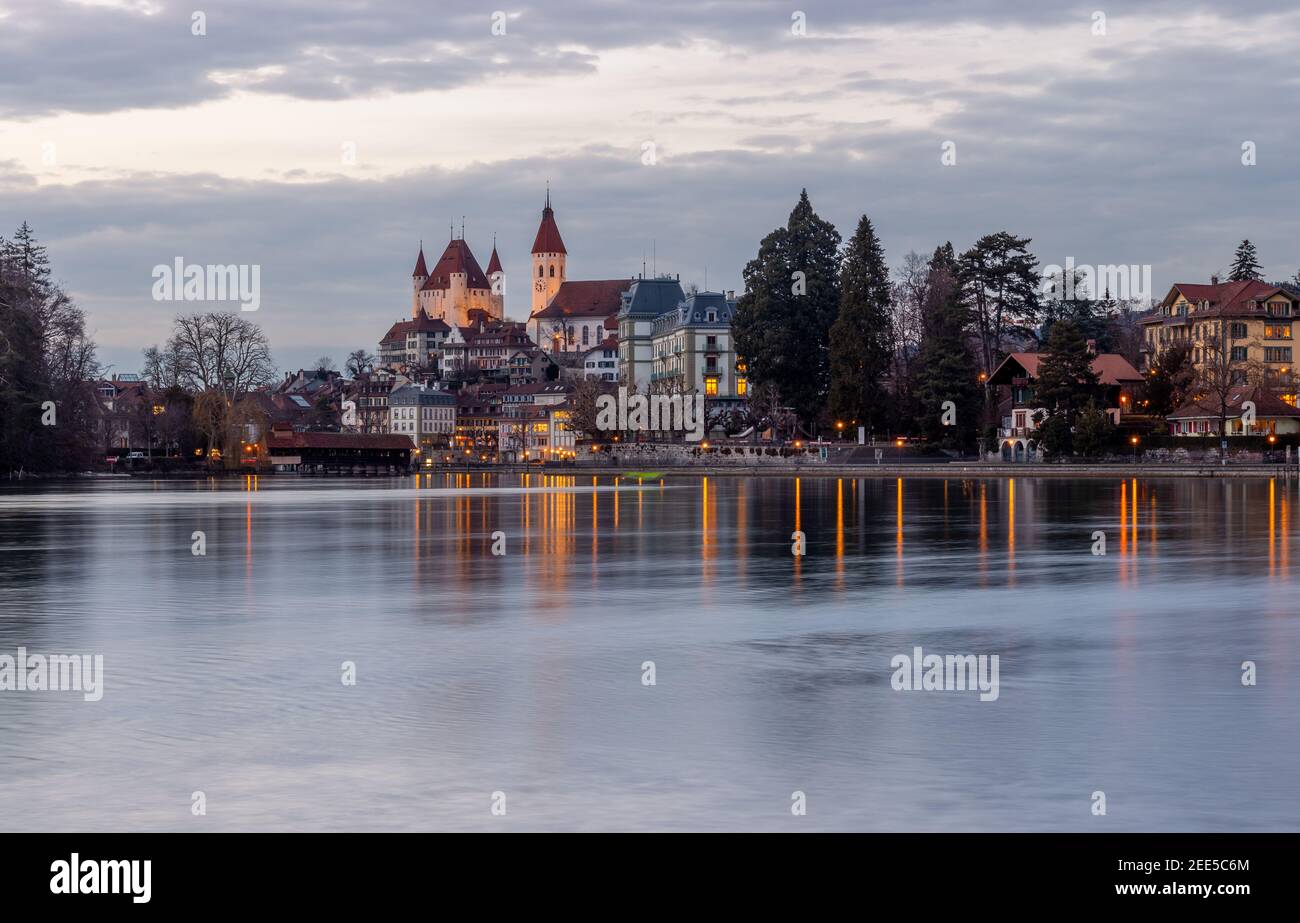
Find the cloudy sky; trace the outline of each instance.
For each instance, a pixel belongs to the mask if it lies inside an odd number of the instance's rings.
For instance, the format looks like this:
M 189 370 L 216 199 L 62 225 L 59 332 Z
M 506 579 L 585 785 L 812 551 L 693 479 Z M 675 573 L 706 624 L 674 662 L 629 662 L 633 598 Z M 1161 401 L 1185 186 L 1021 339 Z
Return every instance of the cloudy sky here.
M 0 0 L 0 225 L 6 232 L 26 219 L 49 247 L 57 276 L 87 311 L 103 360 L 119 372 L 138 372 L 140 347 L 165 340 L 173 313 L 198 306 L 152 300 L 152 268 L 175 261 L 261 266 L 261 322 L 284 370 L 375 343 L 393 321 L 410 315 L 410 272 L 420 238 L 435 259 L 455 223 L 485 266 L 495 232 L 507 274 L 507 314 L 526 317 L 528 256 L 548 179 L 574 279 L 631 276 L 654 252 L 658 270 L 713 289 L 740 288 L 740 272 L 766 232 L 783 222 L 802 188 L 846 236 L 862 212 L 871 216 L 895 265 L 910 248 L 925 252 L 947 239 L 964 249 L 983 233 L 1005 229 L 1030 238 L 1042 263 L 1151 264 L 1156 290 L 1225 270 L 1240 238 L 1254 239 L 1269 278 L 1290 278 L 1300 265 L 1300 11 L 1293 2 L 906 0 L 772 3 L 753 0 L 546 2 L 392 0 Z M 944 143 L 955 144 L 956 164 L 941 163 Z M 1245 143 L 1253 142 L 1256 164 L 1242 165 Z

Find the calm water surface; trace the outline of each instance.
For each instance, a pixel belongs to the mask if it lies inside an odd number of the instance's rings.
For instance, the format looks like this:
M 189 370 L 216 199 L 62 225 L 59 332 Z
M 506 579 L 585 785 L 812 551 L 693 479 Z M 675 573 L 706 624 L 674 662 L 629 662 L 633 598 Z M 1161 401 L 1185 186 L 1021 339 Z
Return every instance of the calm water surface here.
M 661 482 L 436 475 L 416 481 L 111 482 L 0 491 L 0 653 L 102 653 L 106 678 L 103 701 L 87 703 L 75 692 L 0 692 L 0 815 L 5 829 L 428 829 L 1293 830 L 1300 827 L 1300 542 L 1296 480 L 671 479 Z M 920 645 L 928 652 L 1000 655 L 1000 696 L 892 690 L 890 658 Z M 808 816 L 791 816 L 791 792 L 806 792 Z M 792 531 L 807 533 L 807 556 L 791 555 Z M 1242 661 L 1257 663 L 1258 685 L 1242 686 Z M 1092 816 L 1092 792 L 1106 792 L 1108 815 Z M 506 817 L 490 814 L 492 792 L 506 793 Z M 206 793 L 207 816 L 191 815 L 192 792 Z M 356 663 L 356 686 L 340 682 L 343 661 Z M 206 533 L 207 555 L 191 554 L 193 532 Z M 1107 554 L 1092 555 L 1094 531 L 1106 533 Z M 505 533 L 507 555 L 490 553 L 496 530 Z M 654 661 L 656 685 L 642 685 L 643 662 Z

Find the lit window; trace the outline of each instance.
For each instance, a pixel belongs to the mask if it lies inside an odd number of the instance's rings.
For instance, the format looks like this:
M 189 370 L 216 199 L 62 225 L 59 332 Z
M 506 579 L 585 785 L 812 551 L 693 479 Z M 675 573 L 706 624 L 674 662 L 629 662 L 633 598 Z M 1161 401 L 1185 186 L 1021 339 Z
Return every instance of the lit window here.
M 705 378 L 705 395 L 716 396 L 718 393 L 718 378 Z

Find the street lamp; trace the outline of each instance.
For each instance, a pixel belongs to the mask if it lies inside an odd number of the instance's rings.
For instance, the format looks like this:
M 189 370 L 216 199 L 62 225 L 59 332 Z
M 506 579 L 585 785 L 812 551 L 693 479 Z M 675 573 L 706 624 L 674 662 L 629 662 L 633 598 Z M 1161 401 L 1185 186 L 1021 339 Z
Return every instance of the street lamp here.
M 1134 463 L 1136 464 L 1138 460 L 1137 452 L 1137 448 L 1139 441 L 1139 437 L 1135 435 L 1130 438 L 1130 441 L 1133 447 L 1133 451 Z

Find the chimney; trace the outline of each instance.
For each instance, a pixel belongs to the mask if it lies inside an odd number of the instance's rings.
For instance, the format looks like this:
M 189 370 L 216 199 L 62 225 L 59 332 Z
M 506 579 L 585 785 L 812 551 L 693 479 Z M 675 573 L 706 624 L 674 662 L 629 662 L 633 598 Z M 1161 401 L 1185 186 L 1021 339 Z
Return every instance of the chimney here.
M 1216 273 L 1211 276 L 1211 284 L 1217 286 L 1219 283 L 1219 277 Z

